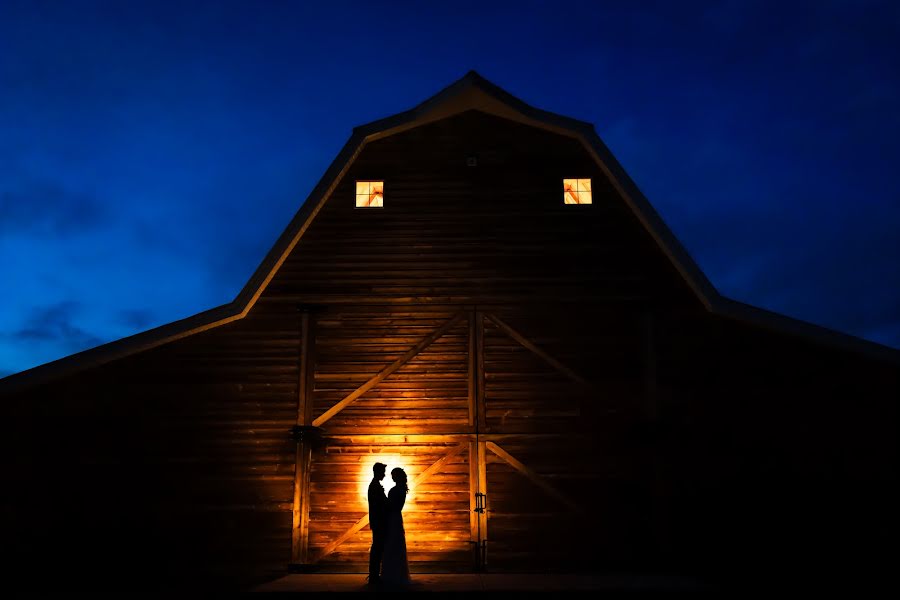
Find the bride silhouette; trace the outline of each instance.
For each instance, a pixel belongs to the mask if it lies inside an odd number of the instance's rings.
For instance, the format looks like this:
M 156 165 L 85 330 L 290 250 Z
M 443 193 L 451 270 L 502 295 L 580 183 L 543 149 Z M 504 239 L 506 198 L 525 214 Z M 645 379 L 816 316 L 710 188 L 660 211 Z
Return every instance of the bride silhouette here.
M 388 512 L 386 530 L 386 538 L 382 566 L 382 581 L 389 584 L 408 584 L 410 580 L 405 533 L 402 515 L 402 511 L 408 491 L 407 476 L 404 470 L 398 467 L 391 470 L 391 476 L 396 485 L 388 492 Z

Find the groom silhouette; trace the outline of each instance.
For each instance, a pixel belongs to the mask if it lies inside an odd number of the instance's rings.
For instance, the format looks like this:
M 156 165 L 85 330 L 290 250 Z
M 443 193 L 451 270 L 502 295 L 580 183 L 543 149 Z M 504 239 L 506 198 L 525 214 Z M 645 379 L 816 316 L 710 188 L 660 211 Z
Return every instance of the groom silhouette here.
M 382 560 L 384 552 L 388 507 L 388 499 L 380 482 L 384 479 L 386 472 L 386 465 L 377 461 L 373 466 L 373 478 L 368 487 L 368 504 L 370 528 L 372 532 L 372 544 L 370 550 L 368 583 L 372 584 L 379 583 L 381 579 L 380 574 Z

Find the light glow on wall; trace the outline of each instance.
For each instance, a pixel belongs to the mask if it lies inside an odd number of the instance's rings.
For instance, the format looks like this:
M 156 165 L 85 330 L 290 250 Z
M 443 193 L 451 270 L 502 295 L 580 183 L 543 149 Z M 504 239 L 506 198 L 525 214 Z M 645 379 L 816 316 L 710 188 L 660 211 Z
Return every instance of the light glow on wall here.
M 368 487 L 373 477 L 373 467 L 376 462 L 386 463 L 386 477 L 380 482 L 387 493 L 395 484 L 391 476 L 391 470 L 397 467 L 402 468 L 406 473 L 410 489 L 406 501 L 408 505 L 413 500 L 414 490 L 412 483 L 419 472 L 411 470 L 409 461 L 411 457 L 398 454 L 381 453 L 366 455 L 361 462 L 359 474 L 359 495 L 367 501 L 368 495 Z

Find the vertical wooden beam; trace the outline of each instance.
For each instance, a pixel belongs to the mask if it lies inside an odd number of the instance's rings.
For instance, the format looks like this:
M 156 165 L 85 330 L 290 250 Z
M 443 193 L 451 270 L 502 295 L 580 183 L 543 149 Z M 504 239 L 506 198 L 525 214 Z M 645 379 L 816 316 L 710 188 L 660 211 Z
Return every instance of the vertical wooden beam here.
M 478 432 L 486 432 L 486 424 L 484 402 L 484 316 L 479 310 L 473 310 L 469 316 L 468 398 L 469 402 L 469 426 L 474 426 L 476 434 L 469 443 L 470 530 L 470 539 L 473 550 L 473 566 L 476 571 L 484 570 L 485 543 L 484 538 L 486 531 L 486 512 L 476 512 L 479 503 L 477 495 L 486 493 L 486 479 L 484 465 L 484 443 L 479 441 Z
M 299 521 L 295 518 L 296 525 L 292 539 L 292 549 L 296 550 L 293 562 L 306 565 L 309 561 L 309 535 L 308 531 L 309 519 L 310 475 L 312 450 L 310 442 L 305 441 L 298 444 L 297 463 L 300 473 L 299 490 L 295 491 L 295 498 L 299 500 L 299 504 L 295 499 L 295 507 L 299 513 Z M 295 479 L 295 490 L 298 484 Z
M 645 409 L 648 417 L 655 420 L 659 415 L 657 379 L 656 325 L 653 313 L 647 310 L 642 317 L 642 333 L 644 352 L 644 377 Z
M 470 428 L 475 426 L 477 415 L 477 376 L 478 368 L 476 343 L 477 315 L 476 311 L 472 311 L 469 315 L 468 320 L 469 329 L 468 330 L 468 424 Z M 470 458 L 475 455 L 470 453 Z
M 671 551 L 669 521 L 670 515 L 668 498 L 672 498 L 669 489 L 666 462 L 661 447 L 654 445 L 648 461 L 647 474 L 652 492 L 651 507 L 649 519 L 656 550 L 665 555 Z M 644 313 L 642 321 L 644 354 L 644 376 L 647 417 L 654 420 L 660 417 L 662 409 L 660 405 L 658 390 L 658 350 L 657 343 L 660 331 L 659 319 L 649 310 Z
M 485 396 L 484 392 L 485 386 L 484 340 L 484 314 L 480 311 L 475 311 L 475 365 L 476 371 L 475 382 L 476 398 L 475 402 L 477 421 L 477 431 L 483 432 L 487 431 L 486 417 Z
M 308 561 L 308 533 L 311 461 L 312 451 L 311 442 L 307 437 L 298 442 L 295 457 L 294 488 L 292 508 L 292 538 L 291 563 L 304 564 Z M 304 309 L 301 314 L 300 325 L 300 359 L 298 385 L 298 402 L 296 426 L 302 427 L 310 425 L 312 411 L 312 399 L 311 395 L 313 380 L 314 350 L 314 333 L 312 329 L 312 319 L 309 311 Z
M 477 456 L 478 486 L 480 493 L 485 494 L 484 503 L 484 511 L 478 514 L 479 545 L 480 557 L 480 562 L 479 566 L 481 570 L 487 569 L 487 552 L 489 501 L 487 485 L 486 462 L 487 447 L 485 441 L 477 441 Z
M 301 361 L 299 378 L 298 415 L 298 425 L 309 425 L 312 420 L 312 412 L 313 406 L 312 397 L 314 370 L 314 359 L 315 339 L 314 322 L 308 309 L 302 312 L 302 337 L 301 341 L 303 350 Z
M 474 473 L 476 492 L 484 495 L 483 512 L 475 513 L 476 545 L 476 567 L 480 570 L 486 570 L 487 516 L 488 512 L 487 503 L 486 452 L 485 442 L 478 440 L 479 436 L 476 432 L 476 441 L 473 445 L 475 453 L 471 460 L 474 465 Z M 474 330 L 475 400 L 477 422 L 476 431 L 483 433 L 487 431 L 485 396 L 484 325 L 484 313 L 476 310 L 474 314 Z
M 480 542 L 479 515 L 475 510 L 477 505 L 476 494 L 479 493 L 478 446 L 477 436 L 473 436 L 468 445 L 469 480 L 470 502 L 470 540 L 473 551 L 473 568 L 478 569 L 480 561 Z

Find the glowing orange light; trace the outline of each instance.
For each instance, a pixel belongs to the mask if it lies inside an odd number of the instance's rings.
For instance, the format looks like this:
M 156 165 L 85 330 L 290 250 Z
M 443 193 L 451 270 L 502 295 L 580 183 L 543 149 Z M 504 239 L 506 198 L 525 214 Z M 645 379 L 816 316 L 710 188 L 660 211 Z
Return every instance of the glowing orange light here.
M 410 490 L 406 500 L 407 504 L 411 502 L 415 491 L 411 485 L 419 471 L 411 471 L 410 465 L 408 461 L 410 457 L 398 454 L 384 453 L 367 455 L 362 461 L 360 465 L 358 491 L 361 497 L 367 499 L 368 487 L 373 477 L 373 467 L 376 462 L 380 462 L 386 465 L 386 477 L 380 482 L 387 493 L 394 485 L 391 475 L 392 468 L 401 467 L 407 474 L 408 480 L 410 484 Z
M 356 207 L 379 208 L 383 208 L 384 195 L 383 191 L 384 181 L 356 181 Z
M 565 204 L 592 204 L 591 179 L 564 179 L 564 200 Z

